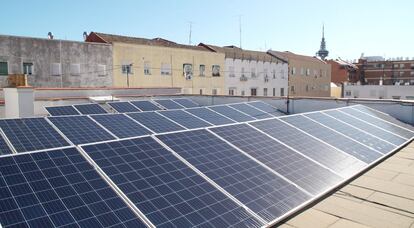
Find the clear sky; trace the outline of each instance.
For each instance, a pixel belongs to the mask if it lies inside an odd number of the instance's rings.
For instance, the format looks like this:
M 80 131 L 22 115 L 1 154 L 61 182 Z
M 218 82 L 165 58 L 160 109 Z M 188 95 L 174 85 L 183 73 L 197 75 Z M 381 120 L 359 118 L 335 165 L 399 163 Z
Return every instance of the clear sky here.
M 40 37 L 46 37 L 49 31 L 53 32 L 56 39 L 81 40 L 83 31 L 94 31 L 149 38 L 160 37 L 181 43 L 189 43 L 189 22 L 192 21 L 192 44 L 201 42 L 219 45 L 239 45 L 239 15 L 241 15 L 242 33 L 242 47 L 246 49 L 261 50 L 272 49 L 282 51 L 288 50 L 299 54 L 314 55 L 319 48 L 321 37 L 321 26 L 325 23 L 325 36 L 330 58 L 357 59 L 363 52 L 366 56 L 379 55 L 389 57 L 407 57 L 414 58 L 414 0 L 349 0 L 345 1 L 311 0 L 289 0 L 184 0 L 180 1 L 168 0 L 99 0 L 39 0 L 35 1 L 21 0 L 4 0 L 2 4 L 0 16 L 0 34 Z

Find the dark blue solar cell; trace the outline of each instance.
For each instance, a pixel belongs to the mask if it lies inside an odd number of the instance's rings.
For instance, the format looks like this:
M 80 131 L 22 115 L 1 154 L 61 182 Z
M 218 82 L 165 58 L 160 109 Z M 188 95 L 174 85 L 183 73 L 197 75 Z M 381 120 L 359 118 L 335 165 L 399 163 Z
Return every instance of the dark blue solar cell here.
M 300 153 L 307 156 L 344 177 L 348 177 L 355 174 L 362 168 L 366 166 L 366 164 L 355 158 L 319 141 L 311 136 L 307 135 L 299 130 L 284 123 L 277 119 L 271 119 L 255 122 L 250 124 L 287 145 L 293 148 Z
M 374 150 L 362 144 L 360 144 L 339 133 L 321 125 L 322 124 L 317 123 L 312 120 L 300 115 L 294 115 L 280 118 L 278 119 L 287 122 L 294 126 L 331 145 L 353 156 L 366 163 L 370 163 L 376 160 L 383 155 L 379 152 Z
M 158 100 L 154 100 L 152 101 L 159 104 L 166 109 L 181 109 L 185 108 L 185 107 L 177 103 L 170 99 L 156 99 Z
M 84 227 L 108 227 L 112 225 L 122 227 L 146 227 L 129 207 L 115 192 L 97 172 L 93 166 L 88 163 L 74 147 L 43 152 L 17 155 L 0 158 L 0 209 L 0 224 L 4 227 L 20 226 L 25 227 L 61 227 L 65 226 Z M 48 163 L 47 167 L 42 168 L 44 163 Z M 107 224 L 108 219 L 112 220 L 111 224 Z M 99 205 L 99 210 L 95 209 L 95 205 Z
M 54 107 L 46 107 L 46 109 L 51 116 L 57 116 L 74 115 L 80 115 L 80 113 L 72 106 L 56 106 Z
M 83 146 L 83 150 L 90 156 L 121 190 L 147 217 L 156 227 L 179 227 L 212 226 L 219 218 L 223 227 L 257 227 L 263 225 L 243 208 L 237 204 L 200 176 L 152 138 L 148 137 L 139 138 L 93 145 Z
M 243 103 L 239 103 L 237 104 L 229 104 L 229 106 L 248 115 L 257 119 L 262 119 L 275 117 L 271 115 L 254 107 L 248 105 Z
M 322 112 L 326 114 L 339 120 L 349 124 L 363 131 L 367 132 L 391 143 L 395 145 L 396 146 L 400 145 L 406 142 L 406 139 L 403 138 L 399 136 L 383 130 L 383 129 L 377 127 L 367 123 L 357 118 L 355 118 L 347 114 L 337 110 L 332 110 L 330 111 L 326 111 Z
M 184 98 L 177 98 L 175 99 L 171 99 L 175 102 L 185 107 L 186 108 L 191 108 L 197 107 L 201 106 L 190 99 Z
M 270 137 L 253 128 L 246 124 L 238 124 L 230 126 L 211 128 L 211 130 L 225 139 L 245 152 L 258 160 L 296 184 L 312 194 L 316 195 L 323 192 L 339 183 L 343 179 L 327 169 L 322 167 L 313 161 L 283 145 Z
M 395 134 L 406 139 L 410 139 L 414 136 L 414 132 L 410 130 L 402 128 L 393 124 L 384 121 L 369 115 L 356 110 L 351 108 L 344 108 L 339 110 L 353 116 L 354 117 L 367 122 Z
M 206 130 L 194 130 L 194 131 L 174 133 L 156 136 L 164 143 L 215 182 L 253 211 L 269 222 L 278 218 L 287 212 L 301 204 L 310 198 L 310 196 L 269 170 L 240 152 Z
M 237 122 L 243 122 L 253 120 L 255 119 L 251 117 L 234 109 L 229 107 L 225 105 L 221 105 L 219 106 L 212 106 L 208 107 L 208 108 L 225 116 Z
M 65 117 L 48 117 L 51 122 L 71 141 L 76 145 L 81 144 L 107 140 L 116 139 L 112 135 L 105 130 L 87 116 L 67 116 Z
M 125 138 L 152 134 L 152 132 L 128 117 L 122 114 L 108 114 L 106 115 L 91 115 L 91 117 L 99 123 L 118 137 L 121 138 Z
M 0 127 L 9 140 L 12 145 L 13 145 L 17 152 L 22 152 L 53 148 L 61 147 L 71 145 L 43 118 L 24 118 L 22 119 L 6 119 L 0 120 Z
M 90 114 L 103 114 L 108 113 L 98 104 L 80 104 L 78 105 L 74 105 L 74 106 L 80 113 L 85 115 Z
M 142 111 L 153 111 L 160 110 L 162 109 L 153 103 L 149 101 L 130 101 L 130 103 L 131 103 Z
M 128 102 L 108 102 L 107 104 L 117 111 L 117 112 L 121 113 L 134 112 L 139 112 L 140 110 L 130 103 Z
M 159 113 L 174 121 L 183 126 L 189 129 L 191 129 L 205 127 L 211 126 L 212 125 L 208 123 L 199 118 L 192 115 L 182 110 L 169 110 L 165 111 L 160 111 Z
M 1 134 L 0 137 L 0 155 L 10 154 L 13 153 L 11 149 Z
M 148 128 L 157 133 L 160 133 L 173 131 L 184 130 L 184 128 L 180 126 L 161 115 L 155 112 L 144 112 L 140 113 L 132 113 L 126 114 L 131 117 Z
M 217 125 L 221 125 L 234 123 L 236 122 L 218 113 L 204 107 L 199 107 L 201 108 L 196 108 L 186 109 L 186 111 L 212 124 Z
M 318 122 L 339 132 L 355 140 L 379 151 L 382 153 L 387 153 L 397 147 L 388 142 L 375 137 L 365 132 L 351 126 L 345 123 L 339 121 L 323 113 L 318 112 L 314 113 L 304 114 L 304 115 Z
M 268 104 L 261 101 L 251 101 L 253 102 L 248 102 L 247 104 L 254 107 L 259 109 L 274 116 L 281 116 L 285 115 L 272 106 Z

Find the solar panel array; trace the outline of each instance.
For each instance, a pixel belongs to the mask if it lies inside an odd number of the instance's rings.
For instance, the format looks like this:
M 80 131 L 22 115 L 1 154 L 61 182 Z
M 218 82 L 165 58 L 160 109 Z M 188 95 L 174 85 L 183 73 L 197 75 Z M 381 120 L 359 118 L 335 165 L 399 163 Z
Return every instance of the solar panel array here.
M 63 135 L 80 149 L 68 148 L 22 154 L 0 155 L 0 224 L 7 227 L 14 225 L 39 226 L 60 226 L 67 225 L 107 227 L 112 226 L 138 227 L 148 225 L 163 227 L 189 227 L 198 226 L 221 227 L 257 227 L 275 224 L 289 214 L 338 186 L 388 155 L 414 138 L 414 128 L 380 112 L 359 105 L 332 110 L 268 118 L 267 114 L 278 115 L 272 107 L 262 102 L 255 102 L 176 110 L 82 116 L 48 117 L 53 126 L 41 117 L 59 136 Z M 4 129 L 4 145 L 13 144 L 11 133 L 15 129 L 9 122 Z M 22 132 L 24 124 L 19 122 L 16 132 Z M 33 140 L 32 144 L 37 147 L 45 143 Z M 26 145 L 25 136 L 16 142 Z M 52 201 L 45 197 L 45 193 L 53 195 Z M 44 122 L 31 121 L 38 127 Z M 243 123 L 236 122 L 249 120 Z
M 133 112 L 137 112 L 142 111 L 130 103 L 128 102 L 108 102 L 107 104 L 117 111 L 117 112 L 122 113 Z
M 108 113 L 98 104 L 80 104 L 78 105 L 74 105 L 74 106 L 80 113 L 85 115 L 92 114 L 101 114 Z
M 82 114 L 80 113 L 72 106 L 54 106 L 52 107 L 47 107 L 45 108 L 50 115 L 53 116 L 59 116 L 74 115 L 78 115 Z

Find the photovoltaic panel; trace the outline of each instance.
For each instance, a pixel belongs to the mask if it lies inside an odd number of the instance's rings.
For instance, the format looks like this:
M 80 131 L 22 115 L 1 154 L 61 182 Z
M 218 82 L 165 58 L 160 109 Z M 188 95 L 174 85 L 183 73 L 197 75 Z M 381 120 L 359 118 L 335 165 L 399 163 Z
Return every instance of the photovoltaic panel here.
M 3 136 L 0 135 L 0 155 L 11 154 L 13 153 L 11 149 L 3 137 Z
M 182 110 L 168 110 L 166 111 L 160 111 L 159 113 L 178 123 L 183 126 L 189 129 L 200 128 L 204 127 L 213 126 L 212 125 Z
M 320 139 L 325 142 L 339 149 L 348 154 L 353 156 L 366 163 L 370 163 L 376 160 L 383 155 L 379 152 L 375 151 L 364 145 L 358 143 L 350 139 L 345 136 L 319 124 L 303 116 L 299 115 L 294 115 L 281 118 L 280 120 L 284 121 L 306 132 L 315 137 Z
M 243 122 L 253 120 L 255 119 L 251 117 L 234 109 L 229 107 L 225 105 L 221 105 L 219 106 L 212 106 L 208 107 L 208 108 L 225 116 L 237 122 Z
M 55 106 L 53 107 L 45 107 L 48 112 L 51 116 L 58 116 L 75 115 L 80 115 L 80 113 L 72 106 Z
M 122 114 L 106 114 L 102 115 L 91 115 L 90 117 L 99 123 L 108 130 L 120 138 L 125 138 L 152 134 L 152 132 L 147 129 L 133 120 Z
M 339 110 L 353 116 L 361 120 L 365 121 L 383 129 L 384 129 L 400 136 L 406 139 L 410 139 L 414 136 L 414 132 L 411 131 L 392 124 L 378 119 L 367 114 L 363 113 L 351 108 L 344 108 Z
M 237 204 L 204 179 L 184 163 L 177 158 L 169 151 L 163 147 L 151 137 L 133 139 L 83 146 L 83 150 L 88 154 L 144 215 L 157 227 L 257 227 L 263 225 L 243 208 Z
M 189 99 L 185 98 L 178 98 L 174 99 L 171 99 L 175 102 L 185 107 L 186 108 L 190 108 L 199 107 L 200 105 Z
M 330 111 L 326 111 L 322 112 L 328 115 L 340 120 L 353 126 L 363 131 L 369 132 L 369 133 L 389 142 L 397 146 L 402 144 L 406 141 L 405 139 L 401 137 L 369 124 L 357 118 L 355 118 L 337 110 L 328 110 Z
M 90 114 L 103 114 L 108 113 L 98 104 L 80 104 L 78 105 L 74 105 L 74 106 L 80 113 L 85 115 Z
M 390 152 L 397 147 L 386 141 L 380 140 L 364 131 L 358 129 L 337 120 L 325 114 L 319 112 L 315 113 L 304 114 L 305 116 L 314 120 L 341 133 L 365 145 L 375 149 L 380 152 L 384 154 Z
M 110 140 L 115 138 L 91 119 L 87 116 L 67 116 L 65 117 L 48 117 L 51 122 L 73 143 L 76 145 L 81 144 L 100 141 Z
M 343 179 L 329 170 L 322 167 L 316 163 L 276 141 L 246 124 L 239 124 L 235 125 L 221 127 L 211 128 L 211 130 L 231 143 L 269 167 L 312 194 L 315 195 L 319 194 L 336 185 Z
M 43 118 L 23 118 L 21 119 L 4 119 L 0 120 L 0 127 L 11 143 L 17 152 L 23 152 L 53 148 L 61 147 L 71 145 Z
M 334 148 L 323 143 L 284 123 L 277 119 L 272 119 L 249 123 L 266 133 L 298 151 L 332 170 L 344 177 L 349 177 L 357 172 L 366 165 L 366 164 L 355 158 L 341 152 Z
M 189 112 L 194 115 L 207 121 L 212 124 L 217 125 L 222 125 L 227 124 L 234 123 L 236 122 L 230 119 L 211 110 L 204 107 L 199 107 L 201 108 L 196 108 L 186 109 L 187 112 Z
M 229 104 L 229 106 L 236 109 L 237 110 L 249 115 L 254 118 L 259 119 L 271 118 L 275 116 L 273 116 L 267 113 L 256 108 L 243 103 L 240 103 L 236 104 Z
M 158 100 L 153 100 L 153 102 L 155 102 L 159 104 L 165 108 L 168 109 L 181 109 L 185 108 L 185 107 L 175 102 L 170 99 L 156 99 Z
M 194 130 L 190 132 L 182 132 L 155 136 L 160 139 L 169 147 L 224 189 L 261 217 L 268 222 L 273 221 L 310 198 L 307 194 L 253 160 L 206 130 Z
M 414 126 L 409 124 L 404 123 L 393 117 L 389 115 L 376 110 L 362 105 L 357 105 L 350 107 L 350 108 L 358 110 L 365 113 L 383 120 L 386 121 L 390 122 L 394 124 L 410 130 L 413 131 L 414 131 Z
M 279 111 L 275 108 L 268 104 L 261 101 L 251 101 L 253 102 L 248 102 L 247 104 L 259 109 L 267 113 L 269 113 L 274 116 L 283 116 L 284 114 Z
M 160 133 L 173 131 L 184 130 L 184 128 L 173 122 L 161 115 L 155 112 L 143 112 L 141 113 L 128 113 L 127 115 L 131 117 L 148 128 L 157 133 Z
M 81 155 L 75 148 L 69 148 L 50 151 L 16 155 L 0 158 L 0 222 L 3 227 L 113 227 L 146 227 L 137 216 Z
M 131 101 L 129 102 L 138 108 L 143 111 L 153 111 L 160 110 L 162 109 L 151 102 L 149 101 Z
M 128 102 L 108 102 L 107 104 L 117 111 L 117 112 L 121 113 L 134 112 L 140 112 L 140 110 L 130 103 Z

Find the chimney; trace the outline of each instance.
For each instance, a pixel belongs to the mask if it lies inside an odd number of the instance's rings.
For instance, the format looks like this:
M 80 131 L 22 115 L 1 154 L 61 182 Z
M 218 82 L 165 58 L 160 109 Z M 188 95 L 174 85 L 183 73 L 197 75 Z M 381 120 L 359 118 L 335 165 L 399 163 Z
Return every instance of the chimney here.
M 47 36 L 48 34 L 48 39 L 52 40 L 54 37 L 52 33 L 53 32 L 48 32 Z

